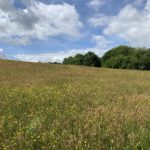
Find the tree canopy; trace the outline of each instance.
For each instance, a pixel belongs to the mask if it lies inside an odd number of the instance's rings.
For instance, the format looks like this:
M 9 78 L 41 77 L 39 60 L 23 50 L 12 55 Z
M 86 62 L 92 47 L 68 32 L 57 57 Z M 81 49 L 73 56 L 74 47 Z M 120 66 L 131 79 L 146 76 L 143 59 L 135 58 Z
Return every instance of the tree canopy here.
M 89 52 L 84 55 L 80 54 L 78 54 L 73 57 L 72 56 L 64 59 L 63 64 L 83 65 L 85 66 L 100 67 L 112 68 L 131 69 L 150 70 L 150 49 L 142 48 L 135 48 L 127 46 L 119 46 L 117 47 L 112 49 L 108 51 L 100 58 L 94 53 L 93 52 Z
M 139 48 L 134 48 L 126 46 L 120 46 L 115 48 L 114 48 L 107 52 L 106 52 L 102 58 L 102 65 L 103 67 L 114 68 L 130 69 L 134 69 L 149 70 L 150 68 L 150 51 L 149 49 Z
M 73 57 L 69 57 L 64 59 L 63 64 L 68 64 L 81 65 L 88 66 L 97 67 L 101 67 L 101 63 L 100 59 L 96 54 L 92 52 L 87 52 L 89 53 L 84 54 L 86 55 L 78 54 Z

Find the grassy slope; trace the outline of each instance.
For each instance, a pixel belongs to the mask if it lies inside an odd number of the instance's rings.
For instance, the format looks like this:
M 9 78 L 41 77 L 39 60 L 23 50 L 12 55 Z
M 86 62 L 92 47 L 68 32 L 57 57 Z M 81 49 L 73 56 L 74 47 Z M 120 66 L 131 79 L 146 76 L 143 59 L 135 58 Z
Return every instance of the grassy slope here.
M 148 149 L 150 146 L 150 72 L 121 70 L 101 69 L 74 66 L 70 66 L 28 63 L 7 61 L 0 61 L 0 149 L 69 149 L 88 149 L 92 150 L 101 149 L 112 149 L 116 150 L 129 149 Z

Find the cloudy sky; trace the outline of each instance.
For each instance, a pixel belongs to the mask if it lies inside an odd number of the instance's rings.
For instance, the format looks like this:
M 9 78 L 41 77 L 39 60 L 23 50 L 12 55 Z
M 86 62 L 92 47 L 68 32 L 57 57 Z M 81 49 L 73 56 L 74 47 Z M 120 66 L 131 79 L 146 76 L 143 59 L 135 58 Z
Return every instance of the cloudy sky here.
M 150 47 L 150 0 L 0 0 L 0 57 L 6 57 L 10 59 L 14 59 L 26 61 L 40 61 L 44 62 L 53 61 L 62 61 L 64 57 L 68 57 L 77 53 L 85 53 L 88 51 L 92 51 L 101 56 L 112 47 L 120 45 L 129 45 L 137 47 Z

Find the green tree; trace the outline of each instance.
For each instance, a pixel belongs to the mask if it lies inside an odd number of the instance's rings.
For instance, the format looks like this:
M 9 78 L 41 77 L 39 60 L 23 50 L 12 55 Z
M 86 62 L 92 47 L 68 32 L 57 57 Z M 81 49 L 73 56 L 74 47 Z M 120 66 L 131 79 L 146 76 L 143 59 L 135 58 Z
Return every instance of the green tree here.
M 88 52 L 88 53 L 84 55 L 80 54 L 75 55 L 77 56 L 66 58 L 64 59 L 63 64 L 69 64 L 80 65 L 91 66 L 96 67 L 100 67 L 101 65 L 101 60 L 97 55 L 92 52 Z
M 63 62 L 63 64 L 74 64 L 74 58 L 72 57 L 68 57 L 70 58 L 65 58 Z
M 134 52 L 135 51 L 134 48 L 126 46 L 119 46 L 117 47 L 112 49 L 105 53 L 103 57 L 102 58 L 103 63 L 104 62 L 111 58 L 111 57 L 115 57 L 120 55 L 127 56 L 131 56 Z
M 107 52 L 106 52 L 102 58 L 102 65 L 103 67 L 114 68 L 131 69 L 137 69 L 150 70 L 150 50 L 145 49 L 141 48 L 134 48 L 126 46 L 121 46 L 114 48 Z
M 74 64 L 79 65 L 83 65 L 83 61 L 84 57 L 82 54 L 77 54 L 74 58 Z
M 147 54 L 146 56 L 146 54 L 144 55 L 140 58 L 139 64 L 139 68 L 143 70 L 150 70 L 150 55 Z
M 84 55 L 83 64 L 83 65 L 88 66 L 97 67 L 101 67 L 101 63 L 100 59 L 97 55 L 92 52 L 88 52 L 88 53 Z

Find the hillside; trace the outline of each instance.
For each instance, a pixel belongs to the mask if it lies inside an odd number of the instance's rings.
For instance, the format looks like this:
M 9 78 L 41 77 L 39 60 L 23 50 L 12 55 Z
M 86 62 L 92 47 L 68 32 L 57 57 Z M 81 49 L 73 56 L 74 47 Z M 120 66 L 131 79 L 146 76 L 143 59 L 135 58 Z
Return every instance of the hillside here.
M 57 65 L 37 63 L 30 63 L 10 61 L 0 60 L 0 149 L 55 149 L 62 149 L 97 150 L 101 149 L 106 150 L 148 149 L 150 145 L 150 71 L 119 70 L 111 69 L 63 65 Z

